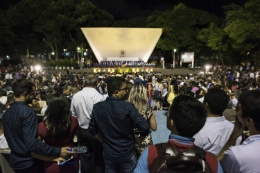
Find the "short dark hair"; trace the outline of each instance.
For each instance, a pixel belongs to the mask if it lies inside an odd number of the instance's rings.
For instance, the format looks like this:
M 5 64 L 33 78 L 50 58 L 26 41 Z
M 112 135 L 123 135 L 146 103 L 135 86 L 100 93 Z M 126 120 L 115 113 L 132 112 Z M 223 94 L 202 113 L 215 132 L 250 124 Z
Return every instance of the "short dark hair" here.
M 125 82 L 125 79 L 121 77 L 109 77 L 107 80 L 107 86 L 108 94 L 110 97 L 114 94 L 116 90 L 120 90 L 122 86 L 123 82 Z
M 97 82 L 98 78 L 93 74 L 89 73 L 91 74 L 87 74 L 85 80 L 85 86 L 90 85 L 92 86 L 97 84 Z
M 252 118 L 255 124 L 255 128 L 259 131 L 260 131 L 260 91 L 254 90 L 250 91 L 246 91 L 241 94 L 238 100 L 241 105 L 242 113 L 243 111 L 242 116 L 243 118 L 248 117 Z
M 175 124 L 177 130 L 181 136 L 188 137 L 192 137 L 202 129 L 206 121 L 207 115 L 206 109 L 205 108 L 203 104 L 198 101 L 194 98 L 185 95 L 181 95 L 174 98 L 170 111 L 169 118 L 173 120 Z
M 35 87 L 35 86 L 31 81 L 23 79 L 20 79 L 18 80 L 14 83 L 13 90 L 16 98 L 18 98 L 25 92 L 27 92 L 29 94 L 33 91 L 33 87 Z
M 208 90 L 208 91 L 205 95 L 204 100 L 205 104 L 207 102 L 210 109 L 211 113 L 220 115 L 221 117 L 222 115 L 222 114 L 227 107 L 230 99 L 226 92 L 220 89 L 216 88 L 212 88 Z

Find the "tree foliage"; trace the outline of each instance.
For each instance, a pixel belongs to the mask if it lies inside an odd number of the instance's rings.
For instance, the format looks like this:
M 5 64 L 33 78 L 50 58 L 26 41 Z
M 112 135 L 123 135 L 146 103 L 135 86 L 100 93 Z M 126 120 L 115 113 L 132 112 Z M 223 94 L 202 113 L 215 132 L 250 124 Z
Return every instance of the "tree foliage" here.
M 260 0 L 251 0 L 246 3 L 243 7 L 238 5 L 232 4 L 223 8 L 226 10 L 226 26 L 224 29 L 225 31 L 233 41 L 232 48 L 233 48 L 240 51 L 245 55 L 249 52 L 250 52 L 251 57 L 259 57 L 260 53 Z
M 5 56 L 8 52 L 8 50 L 13 49 L 10 46 L 10 44 L 11 46 L 15 36 L 13 32 L 11 31 L 11 27 L 9 22 L 4 14 L 5 13 L 0 12 L 0 41 L 1 39 L 0 44 L 0 56 Z

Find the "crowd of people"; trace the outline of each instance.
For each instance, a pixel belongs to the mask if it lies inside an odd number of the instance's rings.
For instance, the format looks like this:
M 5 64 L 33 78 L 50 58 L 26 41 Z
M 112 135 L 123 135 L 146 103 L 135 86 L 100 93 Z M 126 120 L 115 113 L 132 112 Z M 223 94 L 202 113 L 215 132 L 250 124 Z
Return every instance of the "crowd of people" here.
M 260 168 L 257 163 L 260 153 L 257 148 L 260 143 L 260 93 L 258 73 L 256 69 L 246 72 L 230 68 L 216 68 L 211 75 L 206 74 L 164 75 L 159 72 L 149 73 L 142 72 L 117 74 L 113 73 L 71 73 L 67 70 L 63 72 L 51 73 L 46 69 L 41 72 L 31 71 L 29 66 L 10 66 L 2 72 L 0 84 L 0 149 L 11 149 L 9 164 L 16 173 L 58 173 L 76 173 L 80 171 L 84 173 L 105 173 L 127 172 L 143 173 L 164 171 L 181 172 L 193 172 L 197 171 L 219 173 L 223 172 L 232 173 L 258 173 Z M 168 142 L 154 145 L 151 133 L 157 130 L 157 123 L 154 109 L 158 112 L 167 109 L 167 127 L 171 132 Z M 223 113 L 229 107 L 236 110 L 236 119 L 234 124 L 226 119 Z M 84 146 L 88 148 L 87 152 L 78 154 L 68 150 L 76 146 Z M 63 165 L 57 165 L 70 156 L 74 158 Z M 42 122 L 37 118 L 37 114 L 42 114 L 44 117 Z M 77 143 L 73 140 L 77 135 Z
M 150 63 L 146 63 L 143 61 L 102 61 L 99 63 L 94 64 L 94 66 L 135 66 L 139 65 L 146 66 L 153 65 L 153 66 L 156 64 Z

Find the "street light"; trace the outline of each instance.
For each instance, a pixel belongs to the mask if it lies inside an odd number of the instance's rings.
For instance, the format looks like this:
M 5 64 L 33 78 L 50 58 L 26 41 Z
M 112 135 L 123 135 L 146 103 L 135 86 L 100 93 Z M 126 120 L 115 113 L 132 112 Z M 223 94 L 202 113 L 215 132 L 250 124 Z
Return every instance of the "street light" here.
M 173 68 L 175 68 L 175 52 L 178 50 L 174 49 L 173 64 Z
M 52 56 L 53 55 L 56 53 L 52 52 Z

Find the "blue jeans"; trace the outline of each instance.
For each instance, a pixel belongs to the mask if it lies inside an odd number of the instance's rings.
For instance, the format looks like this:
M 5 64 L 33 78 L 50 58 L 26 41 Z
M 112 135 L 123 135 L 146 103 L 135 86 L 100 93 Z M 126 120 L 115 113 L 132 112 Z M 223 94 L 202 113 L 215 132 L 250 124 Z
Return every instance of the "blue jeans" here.
M 113 162 L 104 158 L 105 166 L 105 173 L 116 173 L 120 171 L 118 170 L 122 170 L 119 172 L 128 173 L 132 173 L 136 167 L 137 163 L 137 159 L 136 154 L 135 152 L 132 152 L 128 157 L 119 159 L 118 161 Z

